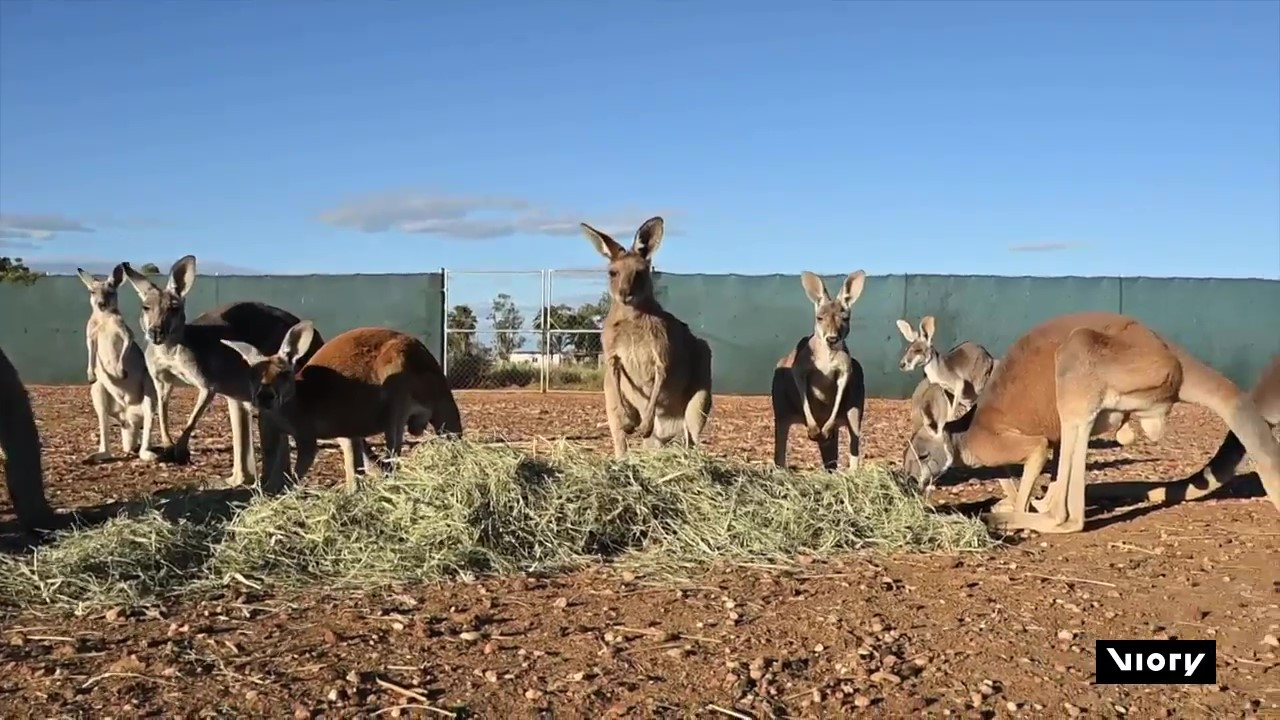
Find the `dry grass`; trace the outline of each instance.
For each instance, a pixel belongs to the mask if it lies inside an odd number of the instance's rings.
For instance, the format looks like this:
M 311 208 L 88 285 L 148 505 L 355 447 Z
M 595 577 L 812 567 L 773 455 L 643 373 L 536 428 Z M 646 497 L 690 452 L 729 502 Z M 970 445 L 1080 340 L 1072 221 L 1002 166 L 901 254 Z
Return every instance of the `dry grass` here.
M 354 494 L 335 488 L 303 487 L 276 497 L 258 496 L 225 521 L 173 522 L 153 510 L 91 528 L 69 531 L 28 555 L 0 557 L 0 604 L 22 607 L 53 605 L 79 608 L 141 603 L 166 594 L 203 591 L 232 579 L 273 586 L 361 587 L 446 579 L 475 573 L 562 570 L 608 559 L 670 570 L 713 562 L 787 561 L 801 553 L 817 557 L 860 548 L 894 551 L 956 552 L 988 549 L 994 543 L 978 520 L 932 511 L 888 469 L 867 464 L 856 473 L 792 472 L 714 458 L 699 452 L 676 449 L 636 453 L 621 463 L 563 442 L 541 453 L 465 441 L 431 441 L 419 445 L 390 477 L 368 479 Z

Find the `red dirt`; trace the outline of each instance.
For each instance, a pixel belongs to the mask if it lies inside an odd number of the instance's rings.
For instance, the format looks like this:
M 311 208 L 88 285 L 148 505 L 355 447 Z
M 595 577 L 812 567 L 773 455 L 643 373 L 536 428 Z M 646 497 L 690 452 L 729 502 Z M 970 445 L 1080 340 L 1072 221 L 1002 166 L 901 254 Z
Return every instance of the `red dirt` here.
M 6 617 L 0 635 L 0 712 L 4 717 L 109 716 L 200 717 L 229 714 L 281 717 L 447 716 L 423 705 L 492 717 L 562 716 L 830 717 L 839 715 L 1005 717 L 1257 717 L 1280 711 L 1280 562 L 1280 514 L 1257 497 L 1122 511 L 1074 536 L 1043 536 L 978 557 L 852 555 L 826 564 L 799 558 L 796 568 L 720 567 L 684 584 L 601 568 L 550 578 L 502 578 L 365 593 L 265 593 L 241 585 L 201 602 L 172 602 L 150 612 L 116 611 L 78 618 L 29 612 Z M 135 461 L 97 466 L 79 464 L 96 449 L 96 427 L 84 387 L 32 387 L 44 442 L 49 496 L 61 508 L 97 505 L 183 485 L 217 487 L 230 470 L 229 431 L 221 400 L 196 429 L 192 465 L 149 467 Z M 458 393 L 468 435 L 516 440 L 568 436 L 607 451 L 599 394 Z M 1092 686 L 1095 638 L 1214 638 L 1218 652 L 1217 686 Z M 1181 477 L 1203 465 L 1226 431 L 1221 422 L 1199 408 L 1177 407 L 1163 443 L 1091 451 L 1092 480 Z M 766 398 L 717 397 L 706 445 L 714 453 L 771 461 L 772 431 Z M 863 457 L 897 463 L 905 437 L 905 402 L 871 400 Z M 999 489 L 993 478 L 935 490 L 936 505 L 983 499 Z M 340 482 L 340 454 L 325 448 L 308 482 Z M 792 462 L 814 467 L 817 452 L 794 428 Z M 173 417 L 179 428 L 191 399 L 183 394 Z M 0 525 L 13 521 L 8 505 L 0 505 Z

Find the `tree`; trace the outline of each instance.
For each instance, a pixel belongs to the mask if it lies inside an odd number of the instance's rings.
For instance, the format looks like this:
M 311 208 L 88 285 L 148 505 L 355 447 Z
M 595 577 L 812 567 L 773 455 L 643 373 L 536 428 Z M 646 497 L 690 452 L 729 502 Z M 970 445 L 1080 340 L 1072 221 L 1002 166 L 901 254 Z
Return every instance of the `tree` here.
M 493 345 L 499 359 L 504 361 L 508 359 L 513 351 L 523 346 L 525 339 L 519 331 L 523 328 L 524 320 L 523 316 L 512 300 L 511 296 L 505 293 L 500 293 L 493 301 L 488 317 L 496 333 Z
M 453 307 L 447 314 L 446 328 L 451 331 L 463 331 L 448 333 L 448 341 L 447 352 L 453 357 L 469 355 L 475 350 L 475 332 L 477 325 L 477 318 L 470 305 L 460 304 Z
M 140 266 L 140 272 L 145 275 L 158 275 L 162 272 L 158 266 L 154 263 L 145 263 Z
M 565 304 L 555 304 L 544 310 L 540 310 L 535 316 L 533 327 L 539 334 L 539 346 L 541 351 L 555 355 L 562 354 L 575 343 L 573 335 L 558 331 L 578 329 L 579 319 L 576 312 L 569 306 Z M 544 329 L 548 332 L 543 334 Z
M 595 303 L 585 303 L 579 307 L 575 314 L 579 317 L 580 329 L 591 329 L 602 331 L 604 319 L 609 310 L 611 299 L 609 294 L 606 290 Z M 575 353 L 580 360 L 597 355 L 603 352 L 600 332 L 576 334 L 574 345 Z
M 24 263 L 22 258 L 18 257 L 12 258 L 0 256 L 0 282 L 10 282 L 29 286 L 33 284 L 40 278 L 45 276 L 44 272 L 33 271 Z

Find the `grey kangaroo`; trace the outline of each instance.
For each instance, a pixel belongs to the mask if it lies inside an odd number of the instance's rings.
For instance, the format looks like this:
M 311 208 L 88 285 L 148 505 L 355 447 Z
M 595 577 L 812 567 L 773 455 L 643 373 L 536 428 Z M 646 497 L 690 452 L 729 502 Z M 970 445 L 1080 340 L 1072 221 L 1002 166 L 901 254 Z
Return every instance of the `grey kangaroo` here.
M 194 428 L 217 394 L 226 397 L 231 424 L 234 463 L 230 486 L 257 482 L 250 419 L 252 414 L 251 371 L 239 353 L 221 342 L 226 339 L 254 346 L 265 355 L 276 353 L 290 328 L 301 321 L 296 316 L 280 308 L 253 301 L 234 302 L 209 310 L 188 323 L 185 314 L 185 299 L 196 278 L 196 258 L 188 254 L 173 263 L 166 286 L 162 289 L 124 262 L 126 276 L 142 300 L 141 324 L 148 341 L 145 360 L 157 388 L 160 434 L 169 447 L 169 459 L 181 463 L 190 462 L 189 441 Z M 176 382 L 196 388 L 198 399 L 176 442 L 171 442 L 167 414 L 169 397 Z M 275 462 L 287 462 L 288 441 L 277 428 L 260 417 L 258 422 L 263 455 L 263 477 L 274 478 L 281 475 L 271 472 Z M 300 358 L 303 363 L 324 343 L 318 331 Z

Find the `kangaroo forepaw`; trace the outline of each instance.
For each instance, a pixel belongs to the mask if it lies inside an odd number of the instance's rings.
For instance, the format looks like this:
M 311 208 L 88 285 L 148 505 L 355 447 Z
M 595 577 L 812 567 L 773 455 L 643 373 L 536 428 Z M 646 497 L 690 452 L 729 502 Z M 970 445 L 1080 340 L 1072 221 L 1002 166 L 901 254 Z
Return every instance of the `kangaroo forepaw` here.
M 654 423 L 651 421 L 644 421 L 635 429 L 638 436 L 642 438 L 647 438 L 652 435 Z
M 825 433 L 823 429 L 815 425 L 807 426 L 807 435 L 810 440 L 817 441 L 824 439 Z

